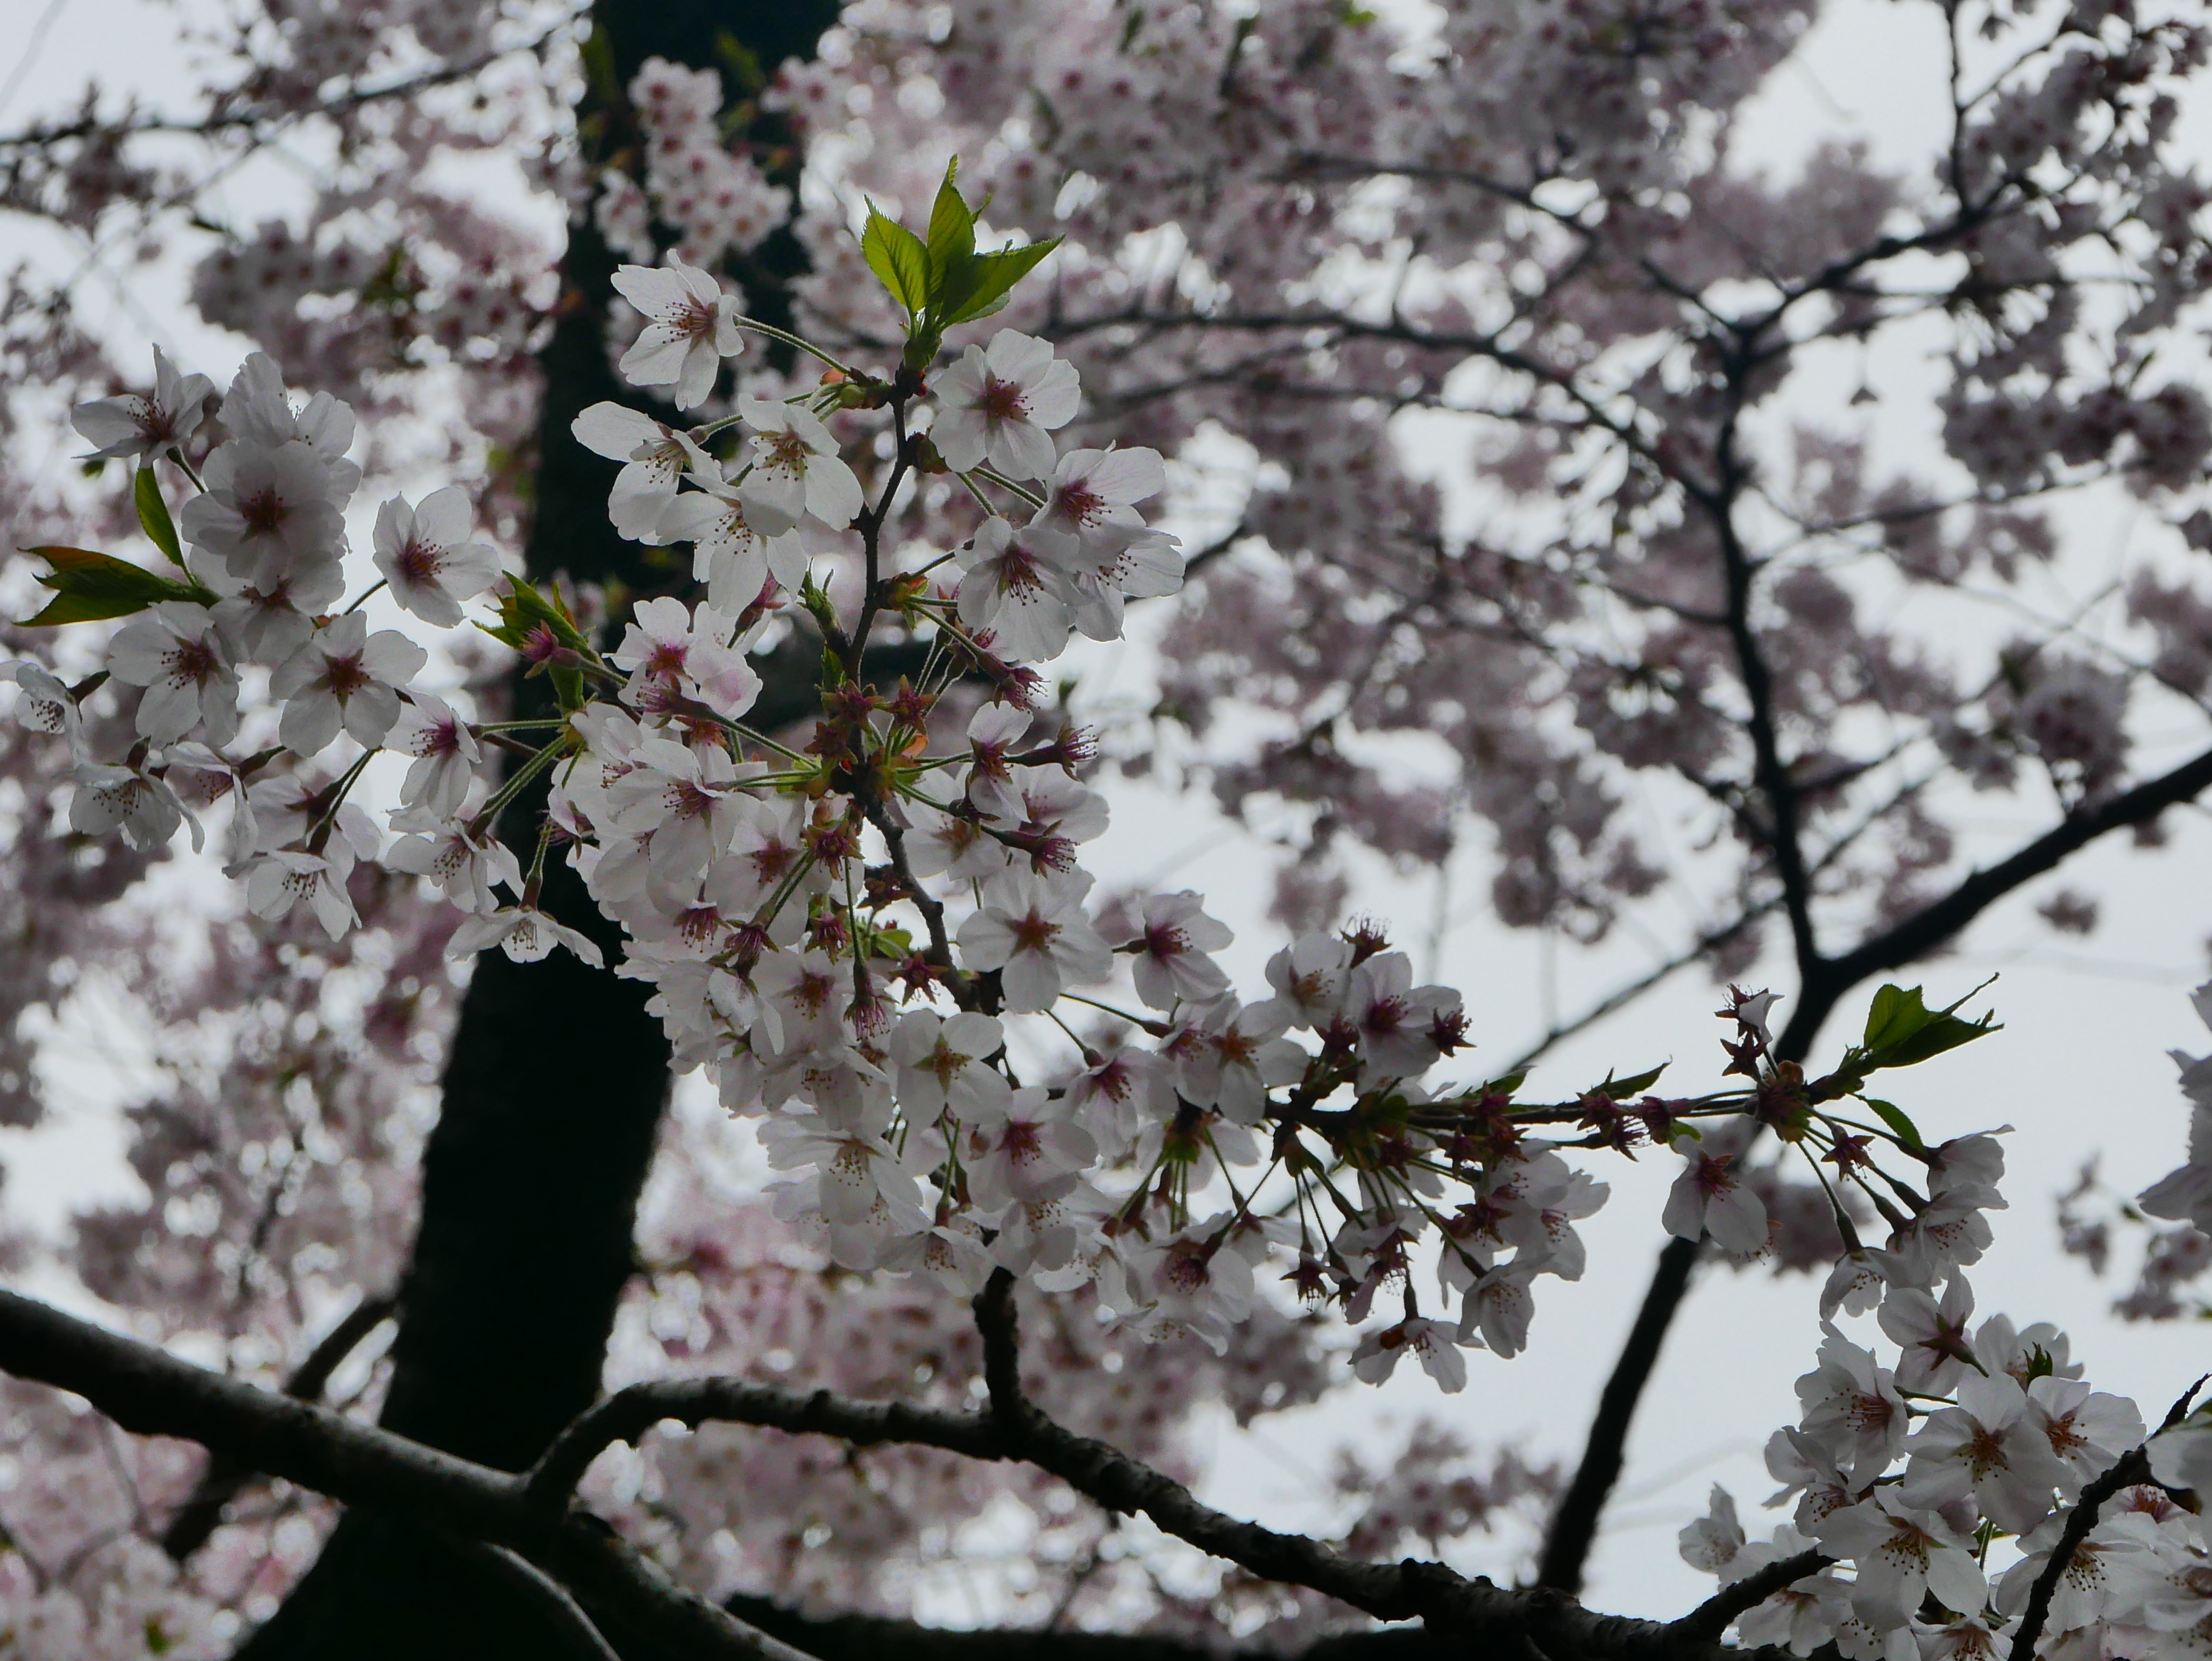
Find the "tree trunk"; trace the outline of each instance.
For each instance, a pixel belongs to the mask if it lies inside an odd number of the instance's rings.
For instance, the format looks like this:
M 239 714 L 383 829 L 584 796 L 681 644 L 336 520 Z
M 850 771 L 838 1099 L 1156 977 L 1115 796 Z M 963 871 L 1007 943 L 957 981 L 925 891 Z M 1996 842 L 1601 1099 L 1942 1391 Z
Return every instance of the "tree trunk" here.
M 493 951 L 478 958 L 462 1008 L 444 1082 L 441 1118 L 424 1153 L 422 1219 L 405 1281 L 386 1427 L 474 1460 L 520 1470 L 599 1393 L 605 1344 L 631 1265 L 634 1215 L 668 1092 L 668 1050 L 641 985 L 561 954 L 526 967 Z M 240 1661 L 490 1661 L 565 1657 L 576 1646 L 509 1586 L 422 1531 L 353 1513 L 279 1612 L 239 1651 Z M 568 431 L 576 413 L 600 400 L 645 401 L 610 370 L 604 332 L 617 261 L 584 213 L 570 225 L 561 316 L 539 358 L 544 381 L 528 573 L 652 590 L 668 582 L 611 530 L 605 506 L 617 465 L 581 449 Z M 576 114 L 588 150 L 605 155 L 623 141 L 629 123 L 617 95 L 648 57 L 731 71 L 747 61 L 770 71 L 787 57 L 808 55 L 836 12 L 836 0 L 742 3 L 707 0 L 598 0 L 594 58 L 613 71 L 590 75 Z M 796 239 L 781 232 L 756 252 L 742 276 L 752 313 L 781 322 L 789 312 L 785 285 L 804 264 Z M 617 939 L 564 865 L 549 871 L 544 901 L 556 917 L 597 937 L 612 962 Z M 764 691 L 765 717 L 799 717 L 811 706 L 811 654 L 795 653 Z M 517 714 L 528 713 L 547 698 L 543 680 L 517 682 Z M 533 802 L 524 803 L 510 826 L 518 840 Z

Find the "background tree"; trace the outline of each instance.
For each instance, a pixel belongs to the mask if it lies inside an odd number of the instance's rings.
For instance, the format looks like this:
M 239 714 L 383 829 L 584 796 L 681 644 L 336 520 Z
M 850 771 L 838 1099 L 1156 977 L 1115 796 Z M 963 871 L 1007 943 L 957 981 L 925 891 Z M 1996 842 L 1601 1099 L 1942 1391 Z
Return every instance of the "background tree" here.
M 533 569 L 616 583 L 611 605 L 671 582 L 628 545 L 551 545 L 597 520 L 611 465 L 558 454 L 562 416 L 608 386 L 604 237 L 722 256 L 761 313 L 805 251 L 796 316 L 830 343 L 882 346 L 893 325 L 860 271 L 843 215 L 855 191 L 918 204 L 956 149 L 1005 227 L 1068 233 L 1048 295 L 1007 315 L 1068 343 L 1094 392 L 1086 432 L 1166 446 L 1227 433 L 1233 469 L 1197 442 L 1188 494 L 1201 575 L 1164 640 L 1161 709 L 1109 733 L 1127 763 L 1182 755 L 1224 804 L 1298 807 L 1285 918 L 1327 921 L 1345 843 L 1433 863 L 1475 817 L 1496 840 L 1499 916 L 1592 939 L 1673 874 L 1624 811 L 1632 779 L 1661 779 L 1727 895 L 1675 956 L 1737 973 L 1779 927 L 1797 975 L 1783 1050 L 1802 1056 L 1833 1004 L 1871 975 L 1924 954 L 2080 846 L 2194 797 L 2212 757 L 2137 754 L 2202 712 L 2203 611 L 2179 563 L 2205 443 L 2201 402 L 2182 377 L 2203 262 L 2197 185 L 2171 153 L 2172 99 L 2203 50 L 2191 30 L 2115 14 L 1938 12 L 1956 53 L 1954 142 L 1925 177 L 1890 177 L 1838 149 L 1790 180 L 1750 178 L 1729 152 L 1731 119 L 1810 21 L 1803 7 L 1452 10 L 1431 40 L 1327 7 L 1210 11 L 986 6 L 854 10 L 818 64 L 786 67 L 757 99 L 738 56 L 671 13 L 665 38 L 611 10 L 572 69 L 552 18 L 267 15 L 221 45 L 201 132 L 213 167 L 290 128 L 342 132 L 331 184 L 303 225 L 232 233 L 196 283 L 200 305 L 371 412 L 464 409 L 388 470 L 475 462 Z M 384 1409 L 393 1427 L 500 1466 L 520 1466 L 593 1391 L 662 1089 L 653 1038 L 599 1047 L 625 1082 L 528 1089 L 503 1051 L 479 1074 L 462 1017 Z M 198 1106 L 149 1111 L 140 1158 L 153 1197 L 82 1231 L 88 1283 L 175 1331 L 227 1332 L 237 1367 L 282 1370 L 361 1288 L 402 1285 L 388 1220 L 399 1177 L 347 1200 L 353 1243 L 302 1276 L 301 1252 L 335 1235 L 281 1159 L 246 1175 L 246 1136 L 199 1081 Z M 144 118 L 100 108 L 12 146 L 9 203 L 112 245 L 169 229 L 202 196 Z M 394 1009 L 396 1051 L 446 1020 L 434 941 L 391 950 L 391 978 L 349 993 L 286 943 L 249 935 L 239 972 L 185 1005 L 253 1011 L 292 1042 L 296 1006 L 336 998 L 313 1064 L 258 1056 L 272 1097 L 319 1067 L 337 1097 L 363 1091 L 344 1000 Z M 2136 491 L 2177 523 L 2173 540 L 2102 603 L 2133 609 L 2133 638 L 2082 616 L 2018 618 L 2019 638 L 1983 658 L 1952 648 L 1954 602 L 2021 606 L 2036 568 L 2063 547 L 2055 500 L 2071 491 Z M 1571 1586 L 1694 1248 L 1670 1245 L 1545 1556 L 1546 1577 Z M 713 136 L 735 174 L 736 208 L 691 197 L 631 100 L 653 56 L 723 75 L 740 123 Z M 25 835 L 11 858 L 65 863 L 13 985 L 49 999 L 117 935 L 102 902 L 137 873 Z M 455 144 L 544 157 L 536 176 L 580 204 L 562 270 L 477 200 L 430 193 L 424 161 Z M 363 1140 L 312 1157 L 333 1196 L 348 1172 L 410 1168 L 405 1115 L 372 1094 L 315 1110 Z M 23 285 L 12 312 L 25 374 L 52 385 L 100 373 L 66 312 Z M 209 1195 L 240 1288 L 179 1286 L 169 1222 L 178 1189 Z M 1869 452 L 1866 415 L 1934 403 L 1949 456 L 1893 476 Z M 551 1170 L 471 1167 L 467 1100 L 528 1114 Z M 1962 850 L 1957 825 L 1972 789 L 2008 791 L 2051 817 L 2019 848 Z M 1474 482 L 1425 483 L 1425 410 L 1461 415 L 1482 435 Z M 264 1632 L 372 1633 L 327 1567 L 295 1614 Z M 848 1517 L 829 1582 L 848 1593 L 898 1550 Z M 82 536 L 77 504 L 24 490 L 25 543 Z M 1283 1333 L 1273 1405 L 1319 1387 L 1309 1340 Z M 780 220 L 799 138 L 815 173 L 788 239 L 744 239 Z M 1902 352 L 1935 349 L 1947 373 L 1936 391 L 1893 373 Z M 1416 773 L 1374 737 L 1407 731 L 1443 741 Z M 672 1260 L 733 1277 L 747 1256 L 707 1242 Z M 713 1341 L 757 1365 L 745 1325 L 725 1316 Z M 576 1140 L 542 1133 L 548 1100 L 576 1112 Z M 596 1192 L 536 1209 L 560 1172 Z M 669 155 L 709 152 L 678 109 Z M 752 61 L 777 64 L 807 43 L 762 40 Z M 498 970 L 472 982 L 472 1003 L 497 1009 Z M 619 1017 L 580 976 L 576 1009 Z M 393 941 L 420 926 L 394 894 Z M 1858 369 L 1866 400 L 1826 397 Z

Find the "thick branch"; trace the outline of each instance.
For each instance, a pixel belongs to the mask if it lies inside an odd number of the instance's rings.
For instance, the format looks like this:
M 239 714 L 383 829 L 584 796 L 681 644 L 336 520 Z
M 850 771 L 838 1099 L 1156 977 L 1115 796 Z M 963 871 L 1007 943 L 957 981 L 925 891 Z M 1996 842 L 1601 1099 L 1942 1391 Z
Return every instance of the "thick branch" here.
M 251 1469 L 219 1458 L 211 1458 L 196 1488 L 161 1534 L 159 1544 L 173 1561 L 182 1563 L 201 1548 L 222 1522 L 224 1511 L 256 1474 Z M 306 1403 L 319 1401 L 333 1373 L 371 1333 L 390 1316 L 398 1304 L 393 1295 L 362 1299 L 311 1351 L 284 1384 L 284 1394 Z
M 405 1517 L 447 1535 L 515 1550 L 580 1597 L 605 1606 L 636 1631 L 681 1654 L 748 1661 L 808 1661 L 805 1657 L 660 1575 L 593 1518 L 568 1510 L 549 1519 L 530 1503 L 523 1479 L 471 1463 L 318 1406 L 227 1378 L 12 1293 L 0 1291 L 0 1371 L 77 1393 L 128 1431 L 197 1440 L 221 1456 L 356 1506 Z
M 1687 1635 L 1717 1639 L 1724 1634 L 1730 1623 L 1770 1597 L 1833 1563 L 1837 1560 L 1816 1549 L 1809 1549 L 1771 1564 L 1721 1589 L 1715 1596 L 1674 1623 L 1675 1629 Z
M 748 1622 L 802 1648 L 820 1661 L 1443 1661 L 1458 1652 L 1419 1627 L 1400 1627 L 1333 1634 L 1285 1658 L 1278 1650 L 1231 1650 L 1163 1633 L 1123 1633 L 1045 1628 L 964 1630 L 932 1627 L 890 1617 L 857 1615 L 813 1616 L 760 1597 L 740 1596 L 727 1599 L 726 1606 Z
M 1662 1250 L 1655 1273 L 1628 1338 L 1603 1389 L 1577 1472 L 1554 1512 L 1538 1569 L 1538 1584 L 1571 1594 L 1580 1590 L 1588 1554 L 1595 1540 L 1602 1509 L 1623 1467 L 1627 1434 L 1638 1404 L 1658 1360 L 1668 1327 L 1687 1289 L 1700 1251 L 1699 1242 L 1675 1237 Z

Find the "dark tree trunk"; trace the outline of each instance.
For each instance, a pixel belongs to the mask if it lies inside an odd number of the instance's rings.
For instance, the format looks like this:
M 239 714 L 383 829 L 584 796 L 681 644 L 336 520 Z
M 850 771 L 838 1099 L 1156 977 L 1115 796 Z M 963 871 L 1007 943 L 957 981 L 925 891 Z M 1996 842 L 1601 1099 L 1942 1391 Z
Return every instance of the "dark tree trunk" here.
M 632 1224 L 668 1091 L 667 1048 L 640 986 L 562 954 L 523 967 L 493 951 L 479 958 L 464 1003 L 443 1085 L 441 1115 L 424 1155 L 422 1219 L 406 1276 L 386 1426 L 486 1464 L 522 1470 L 599 1391 L 605 1343 L 633 1260 Z M 520 1661 L 564 1657 L 576 1647 L 514 1591 L 422 1531 L 350 1514 L 285 1606 L 240 1651 L 240 1661 Z M 604 335 L 616 261 L 586 215 L 571 225 L 560 318 L 540 357 L 544 380 L 529 573 L 651 590 L 670 580 L 611 530 L 605 507 L 616 466 L 578 446 L 568 429 L 576 413 L 599 400 L 643 401 L 610 371 Z M 598 0 L 594 70 L 576 113 L 588 149 L 606 155 L 629 137 L 618 93 L 651 56 L 724 70 L 811 55 L 836 0 Z M 740 276 L 754 314 L 784 321 L 787 283 L 803 259 L 795 239 L 781 233 L 757 251 Z M 550 872 L 544 900 L 553 914 L 599 937 L 611 962 L 616 942 L 563 866 Z M 769 682 L 763 718 L 795 718 L 811 706 L 811 654 L 797 653 Z M 518 714 L 543 705 L 544 682 L 519 682 Z

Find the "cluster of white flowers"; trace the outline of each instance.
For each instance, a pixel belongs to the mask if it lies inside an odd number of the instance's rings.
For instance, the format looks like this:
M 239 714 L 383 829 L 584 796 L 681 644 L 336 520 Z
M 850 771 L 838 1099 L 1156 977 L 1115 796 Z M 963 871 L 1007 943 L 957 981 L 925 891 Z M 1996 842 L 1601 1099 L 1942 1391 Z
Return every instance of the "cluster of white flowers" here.
M 1796 1382 L 1802 1416 L 1769 1440 L 1765 1464 L 1781 1486 L 1766 1504 L 1794 1506 L 1791 1521 L 1750 1543 L 1727 1490 L 1715 1487 L 1709 1515 L 1681 1531 L 1681 1555 L 1728 1585 L 1812 1551 L 1833 1561 L 1782 1587 L 1738 1619 L 1741 1638 L 1807 1654 L 1831 1640 L 1851 1661 L 1977 1661 L 2014 1655 L 2024 1617 L 2038 1622 L 2033 1653 L 2075 1658 L 2201 1655 L 2212 1640 L 2212 1534 L 2172 1494 L 2212 1482 L 2212 1422 L 2183 1419 L 2148 1441 L 2135 1478 L 2103 1500 L 2094 1525 L 2073 1543 L 2061 1539 L 2085 1488 L 2145 1446 L 2145 1419 L 2134 1401 L 2092 1389 L 2063 1333 L 2047 1323 L 2021 1328 L 2002 1313 L 1974 1320 L 1975 1298 L 1965 1274 L 1990 1240 L 1984 1212 L 1999 1206 L 2003 1155 L 1994 1136 L 1978 1134 L 1926 1151 L 1929 1199 L 1881 1249 L 1856 1249 L 1838 1265 L 1821 1296 L 1824 1337 L 1814 1367 Z M 1889 1348 L 1879 1350 L 1848 1338 L 1836 1319 L 1870 1315 Z M 1707 1208 L 1717 1238 L 1735 1201 L 1724 1197 Z M 1701 1184 L 1695 1163 L 1677 1185 L 1676 1199 Z M 2054 1591 L 2038 1608 L 2037 1583 L 2055 1573 Z M 2063 1545 L 2069 1559 L 2054 1573 L 2050 1560 Z
M 1874 1070 L 1925 1058 L 1988 1029 L 1887 987 L 1838 1071 L 1815 1081 L 1772 1054 L 1768 995 L 1731 994 L 1732 1066 L 1748 1088 L 1630 1103 L 1657 1075 L 1607 1082 L 1564 1105 L 1517 1103 L 1518 1076 L 1444 1089 L 1423 1081 L 1466 1043 L 1458 995 L 1425 985 L 1374 928 L 1298 938 L 1267 963 L 1268 997 L 1244 1003 L 1215 957 L 1231 937 L 1194 893 L 1149 896 L 1123 939 L 1103 933 L 1080 856 L 1109 814 L 1078 776 L 1089 740 L 1036 725 L 1036 671 L 1075 632 L 1113 639 L 1127 598 L 1174 590 L 1182 555 L 1139 512 L 1166 476 L 1153 452 L 1057 448 L 1079 390 L 1048 343 L 1004 330 L 930 382 L 910 365 L 884 381 L 840 365 L 788 402 L 739 397 L 729 414 L 685 430 L 610 403 L 577 418 L 579 440 L 621 463 L 608 511 L 625 536 L 691 546 L 703 599 L 645 598 L 603 653 L 556 597 L 507 578 L 494 633 L 553 679 L 558 716 L 479 724 L 416 684 L 428 654 L 360 609 L 378 589 L 416 621 L 450 628 L 501 576 L 458 492 L 386 503 L 374 518 L 375 585 L 341 610 L 352 415 L 323 396 L 295 407 L 268 360 L 251 358 L 226 396 L 161 363 L 155 396 L 86 406 L 77 423 L 105 455 L 146 458 L 135 488 L 154 540 L 168 523 L 149 469 L 213 420 L 221 432 L 177 520 L 182 580 L 106 573 L 154 589 L 108 646 L 109 674 L 137 688 L 138 743 L 120 762 L 82 755 L 74 822 L 151 845 L 172 836 L 193 800 L 234 799 L 234 865 L 259 915 L 307 906 L 336 937 L 353 923 L 347 880 L 362 859 L 425 877 L 465 913 L 454 949 L 600 953 L 538 905 L 548 858 L 564 857 L 624 939 L 620 973 L 650 983 L 679 1065 L 708 1074 L 731 1112 L 759 1120 L 781 1210 L 850 1270 L 919 1273 L 971 1294 L 999 1268 L 1051 1290 L 1091 1284 L 1101 1308 L 1133 1330 L 1225 1340 L 1255 1308 L 1263 1268 L 1365 1328 L 1352 1366 L 1377 1381 L 1410 1353 L 1448 1390 L 1465 1384 L 1467 1348 L 1512 1355 L 1527 1343 L 1536 1281 L 1583 1273 L 1577 1229 L 1607 1191 L 1565 1155 L 1658 1143 L 1682 1156 L 1665 1224 L 1740 1255 L 1767 1249 L 1770 1221 L 1735 1167 L 1758 1129 L 1832 1166 L 1892 1226 L 1882 1249 L 1850 1244 L 1822 1294 L 1828 1339 L 1769 1456 L 1796 1520 L 1754 1547 L 1724 1501 L 1685 1536 L 1692 1559 L 1732 1579 L 1815 1543 L 1834 1561 L 1743 1616 L 1743 1631 L 1808 1649 L 1833 1637 L 1851 1657 L 1986 1653 L 2055 1543 L 2059 1506 L 2142 1440 L 2136 1409 L 2081 1383 L 2060 1334 L 1973 1315 L 1965 1270 L 1986 1248 L 2003 1157 L 1989 1134 L 1928 1147 L 1891 1106 L 1864 1125 L 1832 1109 Z M 2055 1631 L 2166 1629 L 2212 1616 L 2197 1525 L 2146 1488 L 2090 1537 L 2126 1565 L 2051 1614 Z M 654 322 L 623 362 L 631 380 L 703 403 L 751 322 L 706 272 L 676 264 L 617 277 Z M 762 633 L 804 614 L 822 635 L 821 712 L 804 750 L 750 727 Z M 914 569 L 894 570 L 884 526 L 916 473 L 952 473 L 981 510 L 972 536 Z M 21 717 L 84 749 L 80 687 L 15 664 Z M 864 679 L 868 629 L 878 621 L 928 643 L 928 668 L 887 695 Z M 410 758 L 386 834 L 352 797 L 380 750 Z M 547 802 L 528 861 L 499 839 L 501 812 L 542 778 Z M 840 610 L 809 553 L 865 567 L 860 603 Z M 1888 1367 L 1832 1324 L 1872 1312 L 1899 1355 Z M 2211 1430 L 2161 1440 L 2157 1461 L 2212 1465 Z M 2153 1191 L 2181 1209 L 2203 1210 L 2201 1164 Z M 993 694 L 957 726 L 936 706 L 963 678 Z M 1875 1165 L 1877 1143 L 1917 1163 L 1917 1189 Z M 302 774 L 342 739 L 353 754 L 331 783 Z M 1990 1589 L 1987 1554 L 2000 1535 L 2022 1554 Z M 495 748 L 520 755 L 496 787 L 480 775 Z M 888 446 L 839 438 L 881 420 Z
M 611 168 L 603 176 L 595 209 L 598 224 L 611 248 L 635 260 L 653 258 L 653 218 L 677 231 L 676 255 L 694 266 L 713 265 L 726 253 L 749 252 L 788 219 L 793 199 L 789 189 L 771 184 L 750 155 L 732 153 L 719 124 L 724 94 L 720 75 L 711 69 L 691 70 L 658 57 L 647 59 L 628 91 L 645 140 L 645 175 L 641 185 L 628 173 Z

